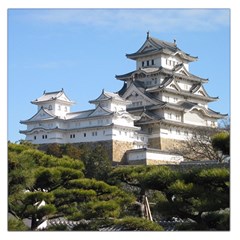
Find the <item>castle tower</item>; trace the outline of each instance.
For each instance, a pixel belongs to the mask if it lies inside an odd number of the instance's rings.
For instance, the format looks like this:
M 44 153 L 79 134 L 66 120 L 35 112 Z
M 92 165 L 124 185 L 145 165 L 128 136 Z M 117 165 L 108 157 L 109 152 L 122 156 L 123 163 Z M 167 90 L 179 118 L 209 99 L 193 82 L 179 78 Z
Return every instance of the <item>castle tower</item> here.
M 149 134 L 149 147 L 167 150 L 179 141 L 186 140 L 192 133 L 197 126 L 208 127 L 217 127 L 217 121 L 226 116 L 214 111 L 208 107 L 209 103 L 219 98 L 209 96 L 204 87 L 208 80 L 190 73 L 189 68 L 190 63 L 199 59 L 190 55 L 178 48 L 176 41 L 172 42 L 163 41 L 149 36 L 149 32 L 145 41 L 137 52 L 130 54 L 126 54 L 127 58 L 136 61 L 136 70 L 122 75 L 116 75 L 116 78 L 124 82 L 124 87 L 118 92 L 123 98 L 132 102 L 126 109 L 131 113 L 141 118 L 134 123 L 141 127 L 143 131 Z

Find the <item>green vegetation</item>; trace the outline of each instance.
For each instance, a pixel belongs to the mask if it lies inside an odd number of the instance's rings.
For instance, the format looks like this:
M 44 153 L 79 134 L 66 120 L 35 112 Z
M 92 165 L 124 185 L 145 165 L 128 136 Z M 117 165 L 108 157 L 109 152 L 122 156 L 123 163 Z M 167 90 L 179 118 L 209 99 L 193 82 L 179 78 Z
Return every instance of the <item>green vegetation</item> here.
M 15 231 L 36 230 L 39 225 L 46 220 L 62 217 L 67 220 L 79 221 L 84 220 L 71 230 L 95 231 L 112 226 L 128 231 L 159 231 L 164 230 L 158 221 L 162 220 L 170 220 L 174 217 L 189 220 L 175 226 L 175 230 L 229 230 L 229 169 L 224 167 L 204 168 L 192 168 L 184 169 L 176 167 L 172 168 L 165 166 L 131 166 L 111 167 L 105 149 L 99 145 L 92 149 L 81 146 L 51 144 L 44 151 L 38 150 L 38 146 L 24 143 L 18 144 L 8 143 L 8 169 L 9 191 L 8 207 L 9 217 L 9 231 Z M 145 218 L 144 200 L 147 196 L 154 222 Z M 46 230 L 69 230 L 65 225 L 51 227 Z M 26 227 L 23 223 L 27 218 L 32 226 Z

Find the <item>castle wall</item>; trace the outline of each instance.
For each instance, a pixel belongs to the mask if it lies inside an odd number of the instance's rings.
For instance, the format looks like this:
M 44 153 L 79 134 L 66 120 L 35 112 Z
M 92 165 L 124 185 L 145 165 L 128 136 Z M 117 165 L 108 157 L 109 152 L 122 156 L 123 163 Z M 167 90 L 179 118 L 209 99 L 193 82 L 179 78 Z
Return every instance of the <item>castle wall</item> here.
M 114 141 L 113 141 L 112 144 L 112 158 L 113 164 L 120 163 L 126 163 L 127 160 L 126 155 L 126 151 L 129 150 L 134 149 L 134 145 L 133 142 Z
M 157 137 L 153 138 L 149 138 L 148 141 L 148 147 L 151 148 L 161 149 L 161 142 L 160 137 Z
M 95 148 L 96 146 L 100 144 L 101 145 L 106 149 L 109 159 L 111 160 L 113 165 L 126 163 L 126 151 L 129 150 L 133 149 L 134 147 L 133 143 L 129 142 L 117 141 L 108 140 L 110 141 L 106 141 L 92 142 L 81 143 L 79 144 L 84 145 L 91 148 Z
M 171 150 L 169 151 L 176 149 L 180 149 L 183 143 L 183 141 L 179 140 L 172 139 L 168 138 L 161 138 L 160 143 L 161 141 L 161 150 L 167 151 Z

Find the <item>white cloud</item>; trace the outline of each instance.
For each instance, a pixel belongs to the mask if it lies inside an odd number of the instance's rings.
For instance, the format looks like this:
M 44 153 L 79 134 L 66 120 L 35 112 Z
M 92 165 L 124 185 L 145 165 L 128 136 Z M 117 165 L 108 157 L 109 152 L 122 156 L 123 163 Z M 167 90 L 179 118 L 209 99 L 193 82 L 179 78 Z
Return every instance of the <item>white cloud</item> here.
M 98 27 L 109 27 L 117 30 L 121 29 L 128 30 L 136 29 L 137 30 L 143 30 L 150 29 L 156 32 L 162 32 L 176 30 L 181 27 L 181 31 L 211 31 L 229 25 L 230 11 L 227 9 L 65 9 L 61 10 L 57 9 L 53 10 L 29 10 L 29 13 L 25 11 L 26 17 L 32 21 L 37 21 L 42 23 L 55 24 L 67 24 L 88 25 Z

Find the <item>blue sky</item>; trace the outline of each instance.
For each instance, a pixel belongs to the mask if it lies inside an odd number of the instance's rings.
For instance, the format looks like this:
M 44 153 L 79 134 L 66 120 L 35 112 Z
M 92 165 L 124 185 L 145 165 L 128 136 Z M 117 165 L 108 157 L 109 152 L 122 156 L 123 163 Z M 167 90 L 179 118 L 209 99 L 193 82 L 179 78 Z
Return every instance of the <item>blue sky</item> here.
M 72 107 L 72 111 L 84 110 L 94 107 L 87 102 L 99 96 L 103 88 L 107 91 L 118 91 L 122 86 L 122 82 L 115 79 L 115 75 L 123 74 L 135 69 L 135 62 L 125 57 L 125 53 L 132 53 L 139 49 L 146 38 L 146 32 L 150 30 L 150 35 L 161 40 L 172 41 L 176 39 L 179 48 L 193 56 L 198 56 L 199 60 L 190 65 L 190 72 L 201 77 L 210 79 L 208 83 L 204 85 L 210 96 L 219 97 L 219 101 L 209 104 L 210 108 L 218 112 L 230 114 L 230 9 L 224 9 L 102 9 L 8 9 L 8 140 L 14 142 L 20 139 L 24 139 L 24 135 L 19 134 L 19 130 L 25 129 L 25 125 L 21 125 L 18 121 L 28 119 L 36 113 L 37 107 L 29 102 L 42 95 L 43 91 L 54 91 L 63 88 L 70 99 L 76 102 L 76 106 Z

